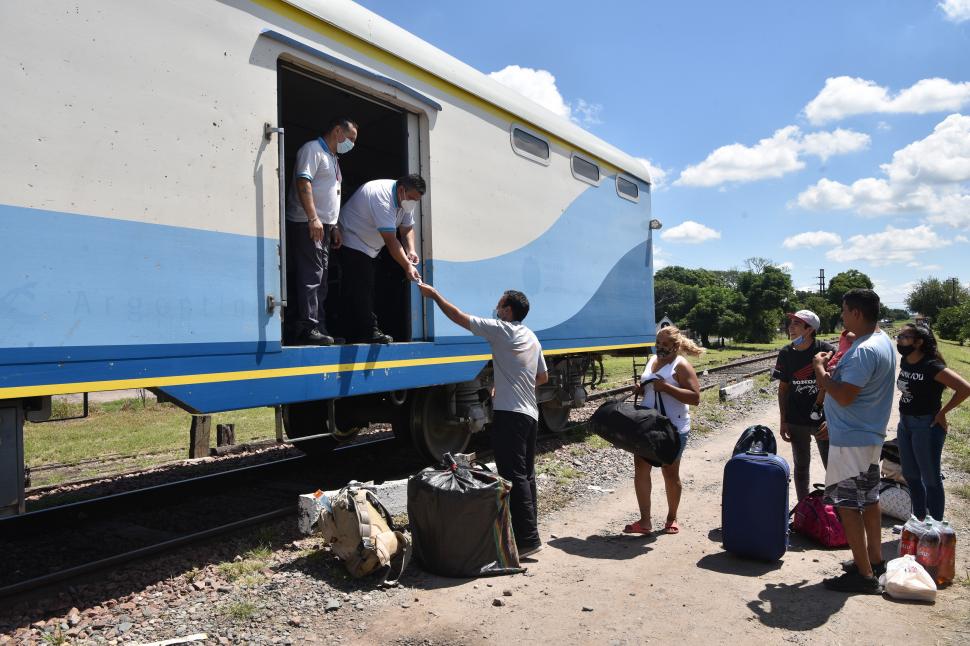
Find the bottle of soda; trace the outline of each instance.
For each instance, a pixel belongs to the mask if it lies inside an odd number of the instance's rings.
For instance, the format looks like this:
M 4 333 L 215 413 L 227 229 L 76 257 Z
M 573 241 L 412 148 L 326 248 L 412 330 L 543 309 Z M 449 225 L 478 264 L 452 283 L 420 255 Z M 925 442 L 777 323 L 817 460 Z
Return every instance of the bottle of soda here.
M 936 580 L 940 558 L 940 550 L 941 536 L 939 531 L 934 527 L 932 522 L 928 521 L 924 523 L 924 531 L 918 542 L 916 557 L 917 562 L 923 566 L 934 580 Z
M 943 521 L 940 533 L 940 557 L 936 579 L 937 584 L 941 586 L 950 584 L 953 580 L 955 575 L 955 561 L 956 535 L 953 529 L 947 521 Z
M 915 515 L 911 515 L 910 519 L 903 525 L 899 543 L 898 557 L 908 554 L 916 556 L 920 530 L 920 524 Z

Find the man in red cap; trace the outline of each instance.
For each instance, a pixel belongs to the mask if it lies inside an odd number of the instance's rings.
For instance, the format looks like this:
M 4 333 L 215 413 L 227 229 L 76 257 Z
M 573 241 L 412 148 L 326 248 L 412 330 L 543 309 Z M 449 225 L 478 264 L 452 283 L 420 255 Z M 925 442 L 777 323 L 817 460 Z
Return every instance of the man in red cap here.
M 819 390 L 813 365 L 813 357 L 820 352 L 830 352 L 835 349 L 829 344 L 815 339 L 820 323 L 819 317 L 809 310 L 802 310 L 789 315 L 788 333 L 792 343 L 786 345 L 779 353 L 773 375 L 779 381 L 778 400 L 780 415 L 779 432 L 783 440 L 792 444 L 795 489 L 798 501 L 807 496 L 810 488 L 811 442 L 815 438 L 823 465 L 827 465 L 828 441 L 818 432 L 822 419 L 813 419 L 812 412 Z

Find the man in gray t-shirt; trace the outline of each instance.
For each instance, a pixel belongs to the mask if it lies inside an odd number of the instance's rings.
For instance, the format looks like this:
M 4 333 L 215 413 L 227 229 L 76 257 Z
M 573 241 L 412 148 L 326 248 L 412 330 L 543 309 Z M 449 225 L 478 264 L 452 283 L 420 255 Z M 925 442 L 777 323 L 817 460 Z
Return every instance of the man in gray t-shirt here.
M 493 400 L 494 419 L 492 432 L 496 463 L 499 474 L 512 483 L 510 506 L 514 535 L 520 556 L 529 556 L 541 548 L 537 522 L 537 493 L 535 479 L 535 457 L 538 417 L 535 389 L 548 381 L 547 369 L 540 344 L 535 334 L 521 323 L 529 311 L 528 299 L 520 292 L 510 290 L 503 293 L 497 304 L 494 318 L 481 318 L 468 315 L 449 302 L 430 285 L 418 283 L 423 295 L 434 300 L 442 311 L 451 321 L 488 341 L 492 351 L 495 392 Z

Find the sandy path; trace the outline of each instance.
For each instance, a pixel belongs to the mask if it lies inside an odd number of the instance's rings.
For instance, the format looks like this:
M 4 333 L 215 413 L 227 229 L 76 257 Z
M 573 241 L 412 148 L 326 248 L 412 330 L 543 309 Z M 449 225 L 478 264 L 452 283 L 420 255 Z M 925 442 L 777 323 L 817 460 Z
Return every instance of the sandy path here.
M 548 643 L 627 644 L 674 641 L 692 643 L 793 643 L 859 644 L 967 642 L 970 587 L 957 585 L 942 593 L 935 606 L 898 603 L 878 596 L 849 596 L 824 590 L 821 578 L 837 573 L 849 550 L 818 550 L 796 535 L 782 563 L 765 564 L 737 559 L 722 551 L 719 532 L 722 468 L 742 428 L 757 422 L 777 427 L 777 410 L 771 405 L 711 437 L 689 446 L 682 467 L 685 488 L 681 516 L 682 531 L 678 536 L 636 537 L 619 535 L 622 526 L 636 517 L 633 486 L 542 520 L 540 529 L 546 546 L 526 575 L 474 580 L 454 580 L 425 575 L 411 576 L 407 582 L 414 592 L 408 608 L 392 606 L 369 617 L 366 630 L 345 635 L 352 643 L 478 643 L 509 644 L 532 641 Z M 666 510 L 659 472 L 654 475 L 654 522 L 661 521 Z M 889 528 L 884 530 L 884 553 L 894 557 L 897 542 Z M 823 481 L 821 465 L 813 452 L 813 481 Z M 494 607 L 491 600 L 510 589 L 505 607 Z M 967 562 L 967 539 L 959 545 L 958 564 Z M 791 462 L 790 446 L 781 442 L 780 453 Z

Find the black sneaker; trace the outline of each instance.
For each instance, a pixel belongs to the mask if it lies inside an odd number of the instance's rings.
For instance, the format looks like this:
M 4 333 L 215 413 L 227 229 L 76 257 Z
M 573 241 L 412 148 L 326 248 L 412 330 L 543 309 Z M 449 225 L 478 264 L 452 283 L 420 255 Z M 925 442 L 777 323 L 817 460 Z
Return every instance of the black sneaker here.
M 329 334 L 326 330 L 319 330 L 322 335 L 332 338 L 332 345 L 342 345 L 346 343 L 346 340 L 342 337 L 333 336 Z
M 858 567 L 853 559 L 842 562 L 841 566 L 844 571 L 848 573 L 858 573 Z M 883 561 L 878 563 L 872 563 L 871 566 L 875 577 L 879 577 L 886 572 L 886 562 Z
M 875 576 L 869 577 L 864 577 L 857 572 L 847 572 L 837 577 L 828 578 L 823 580 L 823 584 L 826 589 L 848 593 L 871 594 L 882 594 L 882 587 Z
M 524 546 L 518 549 L 518 554 L 520 558 L 526 558 L 532 556 L 543 549 L 544 545 L 540 541 L 540 543 L 530 546 Z
M 384 333 L 378 329 L 375 329 L 369 338 L 364 340 L 363 343 L 380 344 L 389 344 L 393 342 L 392 336 Z
M 331 346 L 334 342 L 333 337 L 324 334 L 315 328 L 310 328 L 302 333 L 298 338 L 298 342 L 303 345 Z

